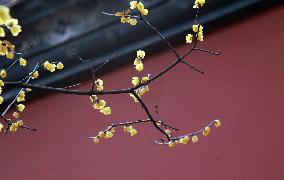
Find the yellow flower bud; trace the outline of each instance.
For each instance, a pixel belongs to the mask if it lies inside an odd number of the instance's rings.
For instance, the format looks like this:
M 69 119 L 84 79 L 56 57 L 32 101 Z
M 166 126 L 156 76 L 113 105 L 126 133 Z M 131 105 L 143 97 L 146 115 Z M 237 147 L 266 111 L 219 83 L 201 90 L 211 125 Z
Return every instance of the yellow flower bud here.
M 19 104 L 17 105 L 17 109 L 19 112 L 23 112 L 24 108 L 25 110 L 25 105 L 21 104 Z
M 3 128 L 4 130 L 4 127 L 0 122 L 0 132 L 1 132 Z
M 14 118 L 18 119 L 20 116 L 18 112 L 14 112 L 13 115 Z
M 102 138 L 105 137 L 105 133 L 102 131 L 100 131 L 98 135 L 98 137 Z
M 170 141 L 168 145 L 171 149 L 172 148 L 176 146 L 177 145 L 174 141 Z
M 145 55 L 145 51 L 141 50 L 138 50 L 137 53 L 137 57 L 143 59 L 144 59 Z
M 221 121 L 219 120 L 214 120 L 214 123 L 215 127 L 220 127 L 221 125 Z
M 210 132 L 210 127 L 205 127 L 203 131 L 203 135 L 206 136 L 208 136 Z
M 21 66 L 26 66 L 27 65 L 27 61 L 23 58 L 21 58 L 20 57 L 19 62 Z
M 0 96 L 0 104 L 2 104 L 4 100 L 2 96 Z
M 37 79 L 39 75 L 39 72 L 37 71 L 35 71 L 32 75 L 31 79 L 32 78 L 33 79 Z
M 3 80 L 0 80 L 0 87 L 3 87 L 4 85 L 4 84 Z
M 141 64 L 138 64 L 135 66 L 136 70 L 140 72 L 143 71 L 144 68 L 143 63 L 139 63 Z
M 198 142 L 198 136 L 194 135 L 193 137 L 192 135 L 192 142 L 194 143 Z
M 137 6 L 138 2 L 136 1 L 131 1 L 130 4 L 130 9 L 134 9 L 138 7 Z
M 56 66 L 58 70 L 59 68 L 60 70 L 64 68 L 64 66 L 62 62 L 59 62 L 59 64 L 58 62 Z
M 94 143 L 97 144 L 99 143 L 99 138 L 98 137 L 94 137 L 93 140 Z
M 132 84 L 135 86 L 139 85 L 140 81 L 139 83 L 139 78 L 137 77 L 133 77 L 132 80 Z
M 105 135 L 106 140 L 107 139 L 111 139 L 109 138 L 113 137 L 113 133 L 111 131 L 107 131 Z
M 138 133 L 136 129 L 131 129 L 130 131 L 130 135 L 133 136 L 134 136 Z
M 1 78 L 5 78 L 7 75 L 7 74 L 6 70 L 2 69 L 0 72 L 0 76 Z
M 193 35 L 192 34 L 188 34 L 186 37 L 186 43 L 192 43 L 193 39 Z

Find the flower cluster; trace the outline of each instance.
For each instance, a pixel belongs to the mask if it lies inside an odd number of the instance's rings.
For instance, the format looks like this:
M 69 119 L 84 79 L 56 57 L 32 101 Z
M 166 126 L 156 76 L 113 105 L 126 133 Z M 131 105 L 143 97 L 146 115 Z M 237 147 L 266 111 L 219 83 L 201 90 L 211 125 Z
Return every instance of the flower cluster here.
M 104 100 L 99 100 L 96 95 L 92 95 L 91 97 L 90 95 L 90 99 L 93 104 L 93 108 L 96 110 L 101 110 L 99 111 L 105 115 L 110 115 L 111 113 L 111 108 L 107 106 L 106 105 L 106 101 Z
M 120 17 L 120 19 L 122 23 L 128 23 L 133 26 L 135 26 L 137 24 L 137 20 L 135 19 L 136 18 L 130 15 L 131 10 L 139 9 L 137 10 L 139 11 L 141 15 L 146 16 L 148 15 L 148 9 L 145 8 L 143 3 L 141 2 L 135 1 L 131 1 L 130 4 L 130 9 L 129 9 L 125 11 L 120 12 L 116 12 L 115 15 L 116 16 Z
M 205 0 L 195 0 L 193 8 L 197 8 L 197 9 L 201 7 L 205 4 Z
M 204 39 L 203 33 L 203 29 L 202 25 L 198 24 L 195 24 L 192 26 L 193 34 L 187 34 L 186 39 L 186 43 L 192 43 L 193 41 L 194 36 L 198 41 L 203 41 Z M 195 0 L 193 8 L 199 8 L 205 4 L 205 0 Z
M 106 139 L 106 140 L 112 138 L 115 131 L 115 128 L 111 126 L 105 131 L 100 131 L 97 136 L 93 137 L 90 138 L 92 138 L 94 143 L 97 144 L 99 143 L 101 138 Z M 130 136 L 134 136 L 137 135 L 138 131 L 135 129 L 130 125 L 126 125 L 126 127 L 125 125 L 123 129 L 124 131 L 125 132 L 126 132 L 130 134 Z
M 114 127 L 109 130 L 105 132 L 104 131 L 100 131 L 97 136 L 92 138 L 94 143 L 97 144 L 99 143 L 101 138 L 106 139 L 106 140 L 112 138 L 113 136 L 114 131 L 115 133 L 115 129 Z
M 18 23 L 18 20 L 11 17 L 10 13 L 10 9 L 8 7 L 1 5 L 0 6 L 0 37 L 5 37 L 5 31 L 3 27 L 1 26 L 3 26 L 10 30 L 11 34 L 14 36 L 18 36 L 18 35 L 22 30 L 21 31 L 21 27 Z
M 124 126 L 124 132 L 130 133 L 131 136 L 134 136 L 139 132 L 131 126 Z
M 195 143 L 199 141 L 199 139 L 197 135 L 199 132 L 198 133 L 194 133 L 190 135 L 186 135 L 176 139 L 169 142 L 168 145 L 171 149 L 172 148 L 179 144 L 188 144 L 190 142 L 190 138 L 191 136 L 191 140 L 194 144 Z M 212 129 L 208 126 L 206 126 L 202 131 L 203 136 L 208 136 L 211 130 Z M 214 120 L 213 123 L 215 126 L 216 127 L 220 127 L 221 125 L 221 121 L 219 120 Z M 168 134 L 168 132 L 171 138 L 170 131 L 166 132 L 167 130 L 164 131 Z
M 15 50 L 14 52 L 15 46 L 10 43 L 9 41 L 5 40 L 1 41 L 0 39 L 0 56 L 6 56 L 7 59 L 12 59 L 14 58 Z
M 196 37 L 198 41 L 202 41 L 204 40 L 203 31 L 203 26 L 198 24 L 197 25 L 193 25 L 192 28 L 192 29 L 194 33 L 194 34 L 195 35 L 189 34 L 186 36 L 186 43 L 192 43 L 194 35 L 195 37 Z
M 10 126 L 9 130 L 12 132 L 16 132 L 19 126 L 20 127 L 24 125 L 22 124 L 24 124 L 22 120 L 17 120 L 17 122 L 12 123 Z
M 136 70 L 140 72 L 140 70 L 141 72 L 144 68 L 142 60 L 143 59 L 145 58 L 145 51 L 141 50 L 138 50 L 137 53 L 137 57 L 134 61 L 134 65 Z M 132 83 L 134 86 L 135 87 L 141 84 L 144 84 L 148 82 L 149 80 L 150 74 L 147 75 L 149 76 L 143 76 L 140 81 L 139 77 L 132 77 Z M 149 91 L 149 87 L 146 85 L 144 85 L 140 87 L 136 89 L 135 88 L 135 93 L 140 97 L 144 95 L 145 93 Z M 138 102 L 138 100 L 134 95 L 130 93 L 130 96 L 135 100 L 133 101 Z
M 65 67 L 64 66 L 63 63 L 59 62 L 57 64 L 53 63 L 48 62 L 50 61 L 45 61 L 43 65 L 45 70 L 47 70 L 51 72 L 54 72 L 56 69 L 61 70 Z
M 134 65 L 136 70 L 140 72 L 143 71 L 144 67 L 143 64 L 142 59 L 144 59 L 145 55 L 145 51 L 141 50 L 138 50 L 137 53 L 137 57 L 134 61 Z

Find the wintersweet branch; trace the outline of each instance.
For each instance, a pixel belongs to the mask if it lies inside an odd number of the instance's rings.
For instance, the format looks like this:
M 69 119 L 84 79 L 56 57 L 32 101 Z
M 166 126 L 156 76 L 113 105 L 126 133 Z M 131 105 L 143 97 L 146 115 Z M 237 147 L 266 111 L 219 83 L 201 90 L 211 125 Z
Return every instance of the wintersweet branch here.
M 87 64 L 88 60 L 83 60 L 75 51 L 73 54 L 79 61 L 87 66 L 92 73 L 90 78 L 92 81 L 92 87 L 88 90 L 72 90 L 65 88 L 47 86 L 33 83 L 29 80 L 38 78 L 39 74 L 38 68 L 52 72 L 63 69 L 64 65 L 60 62 L 53 62 L 51 63 L 47 61 L 41 66 L 37 65 L 37 67 L 27 76 L 28 80 L 24 82 L 20 81 L 6 82 L 0 81 L 0 85 L 18 87 L 22 88 L 19 93 L 8 107 L 2 114 L 2 119 L 7 123 L 8 127 L 12 127 L 14 123 L 4 117 L 7 111 L 14 105 L 16 106 L 15 102 L 21 94 L 20 93 L 24 88 L 32 90 L 48 91 L 72 95 L 89 96 L 95 110 L 99 110 L 102 114 L 111 115 L 111 108 L 107 106 L 105 100 L 101 99 L 103 95 L 129 94 L 133 99 L 136 102 L 141 106 L 147 117 L 145 120 L 140 120 L 124 122 L 112 124 L 105 130 L 99 132 L 97 136 L 90 137 L 94 143 L 99 143 L 100 138 L 109 139 L 112 137 L 116 127 L 124 126 L 124 131 L 130 133 L 131 136 L 136 135 L 138 131 L 133 127 L 133 125 L 145 123 L 151 123 L 155 129 L 159 131 L 165 138 L 154 142 L 155 144 L 168 145 L 169 147 L 173 147 L 178 144 L 187 144 L 191 138 L 192 142 L 198 142 L 198 134 L 208 135 L 213 125 L 219 127 L 222 123 L 218 120 L 214 120 L 206 126 L 198 131 L 177 136 L 172 135 L 171 129 L 176 131 L 179 130 L 154 117 L 151 113 L 142 96 L 149 91 L 151 84 L 181 63 L 187 66 L 191 69 L 201 74 L 205 74 L 200 69 L 186 61 L 186 57 L 190 55 L 193 51 L 197 51 L 210 54 L 211 55 L 219 55 L 219 53 L 197 47 L 198 42 L 202 42 L 204 40 L 203 31 L 203 26 L 197 23 L 198 19 L 199 9 L 205 4 L 205 0 L 195 0 L 193 7 L 196 11 L 195 18 L 195 23 L 192 27 L 193 34 L 188 34 L 186 37 L 186 43 L 192 43 L 192 47 L 183 55 L 179 54 L 173 44 L 154 26 L 145 18 L 149 12 L 140 1 L 130 1 L 130 9 L 112 14 L 104 12 L 102 13 L 109 16 L 119 17 L 121 22 L 130 24 L 131 26 L 135 26 L 138 22 L 142 22 L 147 27 L 153 31 L 167 46 L 171 52 L 175 55 L 175 58 L 171 64 L 152 77 L 148 73 L 148 76 L 140 77 L 136 76 L 132 78 L 132 82 L 133 86 L 122 89 L 104 90 L 103 84 L 103 80 L 99 79 L 95 80 L 96 73 L 119 53 L 115 52 L 113 56 L 95 69 Z M 144 70 L 143 60 L 146 54 L 143 50 L 137 50 L 137 56 L 134 62 L 135 69 L 139 72 Z M 18 127 L 34 130 L 18 123 Z M 18 111 L 23 111 L 24 105 L 18 106 Z M 15 60 L 11 66 L 7 70 L 11 68 L 20 60 Z M 0 76 L 4 79 L 5 72 L 2 73 L 2 69 Z M 28 50 L 20 56 L 21 59 L 28 51 Z M 22 60 L 22 66 L 26 62 Z M 0 130 L 3 128 L 0 123 Z M 133 12 L 138 15 L 130 14 Z M 18 117 L 17 112 L 15 117 Z

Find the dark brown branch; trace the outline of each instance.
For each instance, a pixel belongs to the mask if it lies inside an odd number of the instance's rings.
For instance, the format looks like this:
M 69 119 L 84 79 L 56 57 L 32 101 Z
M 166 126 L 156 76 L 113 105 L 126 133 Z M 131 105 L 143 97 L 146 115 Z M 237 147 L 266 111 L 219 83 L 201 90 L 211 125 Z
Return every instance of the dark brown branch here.
M 162 127 L 158 126 L 156 122 L 152 116 L 146 105 L 143 101 L 138 95 L 138 94 L 135 93 L 135 91 L 132 91 L 131 94 L 133 94 L 137 99 L 141 105 L 148 116 L 150 120 L 156 129 L 157 129 L 163 134 L 167 137 L 166 138 L 170 140 L 170 136 L 162 129 L 160 128 Z
M 166 145 L 168 145 L 169 142 L 172 141 L 178 140 L 185 137 L 186 136 L 192 137 L 192 136 L 200 134 L 203 132 L 204 128 L 201 129 L 197 131 L 182 135 L 183 136 L 179 136 L 173 137 L 175 136 L 171 137 L 171 139 L 167 141 L 166 141 L 162 139 L 159 141 L 154 141 L 155 144 Z M 214 120 L 211 122 L 206 126 L 204 127 L 212 127 L 214 125 L 214 121 L 216 120 Z

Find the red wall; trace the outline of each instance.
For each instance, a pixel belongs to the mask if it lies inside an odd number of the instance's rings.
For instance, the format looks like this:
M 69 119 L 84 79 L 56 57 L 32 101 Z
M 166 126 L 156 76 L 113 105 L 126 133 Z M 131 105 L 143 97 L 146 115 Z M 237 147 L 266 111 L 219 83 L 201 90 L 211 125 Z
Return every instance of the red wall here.
M 233 180 L 244 179 L 251 180 L 284 179 L 283 107 L 284 74 L 283 69 L 284 61 L 284 37 L 283 33 L 284 25 L 284 5 L 238 22 L 212 33 L 206 37 L 206 41 L 201 46 L 209 49 L 223 51 L 222 55 L 218 57 L 197 53 L 187 59 L 207 73 L 204 77 L 181 65 L 151 86 L 150 91 L 144 98 L 146 103 L 150 108 L 159 103 L 161 117 L 166 121 L 181 128 L 181 132 L 197 130 L 215 118 L 219 118 L 223 121 L 222 128 L 213 130 L 209 137 L 201 138 L 199 143 L 170 149 L 164 146 L 153 145 L 150 141 L 162 136 L 150 125 L 137 126 L 138 135 L 132 138 L 120 130 L 115 134 L 114 138 L 97 145 L 91 143 L 87 137 L 92 136 L 112 122 L 126 121 L 146 117 L 138 104 L 133 103 L 128 95 L 106 97 L 113 110 L 113 115 L 106 118 L 93 111 L 88 97 L 61 95 L 48 95 L 32 102 L 24 115 L 27 123 L 40 130 L 36 133 L 21 130 L 17 133 L 6 136 L 2 134 L 0 138 L 0 179 L 15 180 L 23 179 L 32 180 L 46 180 L 57 179 L 76 180 L 80 179 L 89 180 L 129 179 L 166 180 L 174 179 L 185 180 L 192 179 Z M 129 87 L 132 74 L 136 73 L 131 64 L 103 77 L 106 89 Z M 144 73 L 156 73 L 172 61 L 169 57 L 174 57 L 169 51 L 146 58 Z M 185 52 L 188 47 L 182 45 L 177 49 L 181 52 Z M 85 83 L 81 88 L 89 88 Z

